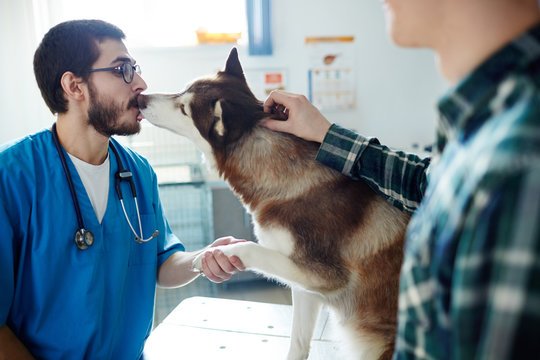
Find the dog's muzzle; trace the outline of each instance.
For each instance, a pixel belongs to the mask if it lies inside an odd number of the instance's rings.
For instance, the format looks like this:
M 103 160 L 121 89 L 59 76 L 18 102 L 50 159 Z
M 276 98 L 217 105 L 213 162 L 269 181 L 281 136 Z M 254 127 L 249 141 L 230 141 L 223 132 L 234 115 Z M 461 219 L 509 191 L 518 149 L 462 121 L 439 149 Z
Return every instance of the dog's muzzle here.
M 139 109 L 145 109 L 147 106 L 147 96 L 145 95 L 139 94 L 137 97 L 137 101 Z

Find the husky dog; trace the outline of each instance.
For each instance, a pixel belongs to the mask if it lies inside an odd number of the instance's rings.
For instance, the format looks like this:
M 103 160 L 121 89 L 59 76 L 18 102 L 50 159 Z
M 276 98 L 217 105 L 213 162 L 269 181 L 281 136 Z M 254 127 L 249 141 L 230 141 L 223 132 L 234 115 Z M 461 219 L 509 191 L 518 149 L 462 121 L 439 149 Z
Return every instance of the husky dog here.
M 210 77 L 197 80 L 179 94 L 139 95 L 139 106 L 144 117 L 154 124 L 191 139 L 205 155 L 207 161 L 229 184 L 253 218 L 258 243 L 245 242 L 223 247 L 224 255 L 237 255 L 247 268 L 290 286 L 293 300 L 293 323 L 288 359 L 306 359 L 309 354 L 310 343 L 320 307 L 324 304 L 334 312 L 344 332 L 348 350 L 354 359 L 386 359 L 392 356 L 395 340 L 398 298 L 398 285 L 405 231 L 409 217 L 384 200 L 362 181 L 355 181 L 315 161 L 318 145 L 287 134 L 274 132 L 260 125 L 262 121 L 272 115 L 265 113 L 262 104 L 249 89 L 236 51 L 234 47 L 228 57 L 225 69 Z M 202 256 L 194 261 L 194 267 L 199 269 Z

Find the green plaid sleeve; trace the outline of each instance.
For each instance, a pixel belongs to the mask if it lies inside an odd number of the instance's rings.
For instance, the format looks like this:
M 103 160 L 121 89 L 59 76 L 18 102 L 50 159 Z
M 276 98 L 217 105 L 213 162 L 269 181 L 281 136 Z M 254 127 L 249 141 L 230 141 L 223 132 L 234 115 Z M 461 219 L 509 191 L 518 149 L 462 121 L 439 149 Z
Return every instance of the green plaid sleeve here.
M 423 196 L 427 182 L 427 170 L 430 162 L 429 158 L 422 159 L 415 155 L 393 150 L 381 145 L 376 138 L 366 138 L 352 131 L 335 124 L 333 124 L 328 131 L 316 157 L 318 161 L 354 179 L 364 179 L 375 191 L 401 210 L 412 213 L 418 207 Z

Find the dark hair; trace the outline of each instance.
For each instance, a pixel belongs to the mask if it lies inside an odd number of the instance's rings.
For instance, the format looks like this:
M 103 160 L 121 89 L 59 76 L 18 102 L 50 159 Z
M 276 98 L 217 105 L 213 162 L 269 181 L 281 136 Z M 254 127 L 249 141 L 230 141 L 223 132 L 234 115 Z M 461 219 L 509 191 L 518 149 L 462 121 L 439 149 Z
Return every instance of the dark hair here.
M 65 113 L 67 109 L 67 104 L 61 84 L 61 79 L 64 73 L 69 71 L 87 81 L 89 76 L 88 70 L 100 56 L 99 49 L 96 44 L 106 38 L 116 39 L 120 40 L 125 38 L 124 32 L 112 24 L 99 20 L 74 20 L 58 24 L 49 30 L 38 47 L 34 55 L 34 73 L 43 98 L 52 113 Z

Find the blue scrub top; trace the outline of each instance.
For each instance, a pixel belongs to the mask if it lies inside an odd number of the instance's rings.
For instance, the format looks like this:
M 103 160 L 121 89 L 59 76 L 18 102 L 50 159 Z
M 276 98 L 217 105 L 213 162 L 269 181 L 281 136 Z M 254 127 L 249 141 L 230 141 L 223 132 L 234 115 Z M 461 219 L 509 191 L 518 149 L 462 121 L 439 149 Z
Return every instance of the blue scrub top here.
M 95 239 L 93 246 L 86 250 L 79 250 L 74 243 L 74 234 L 78 227 L 75 210 L 65 174 L 50 131 L 44 130 L 0 149 L 0 227 L 2 236 L 0 240 L 0 324 L 6 324 L 36 357 L 48 359 L 139 359 L 152 327 L 154 299 L 158 267 L 175 251 L 183 251 L 184 247 L 170 229 L 160 203 L 156 176 L 148 162 L 137 154 L 119 144 L 113 139 L 125 168 L 132 171 L 137 192 L 144 238 L 148 237 L 157 229 L 160 233 L 158 238 L 142 244 L 137 244 L 126 220 L 114 187 L 114 175 L 117 170 L 117 161 L 111 151 L 109 196 L 106 210 L 101 225 L 98 221 L 83 184 L 72 162 L 64 152 L 72 177 L 86 228 L 93 232 Z M 134 201 L 128 184 L 124 181 L 122 188 L 127 213 L 135 229 L 139 229 Z

